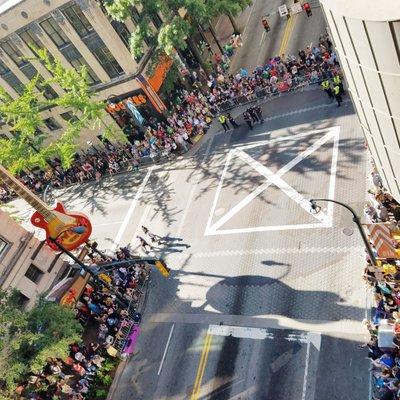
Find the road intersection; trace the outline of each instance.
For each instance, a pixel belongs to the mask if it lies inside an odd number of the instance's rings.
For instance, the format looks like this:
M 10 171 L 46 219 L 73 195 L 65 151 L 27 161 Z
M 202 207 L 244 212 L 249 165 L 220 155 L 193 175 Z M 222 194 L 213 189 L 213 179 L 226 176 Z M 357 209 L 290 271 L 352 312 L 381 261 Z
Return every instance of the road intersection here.
M 336 206 L 323 209 L 319 221 L 304 204 L 311 197 L 332 197 L 345 202 L 362 212 L 366 183 L 366 154 L 362 136 L 350 102 L 338 108 L 327 101 L 320 91 L 310 90 L 277 98 L 262 105 L 266 122 L 248 131 L 243 122 L 239 128 L 226 134 L 213 129 L 189 155 L 169 163 L 144 169 L 139 175 L 129 173 L 67 189 L 59 195 L 69 208 L 89 213 L 94 225 L 94 236 L 102 248 L 129 244 L 134 249 L 138 247 L 136 236 L 143 223 L 156 233 L 182 237 L 189 249 L 181 247 L 159 249 L 156 253 L 165 257 L 172 270 L 170 279 L 165 279 L 154 272 L 136 352 L 120 372 L 111 397 L 116 400 L 132 397 L 140 399 L 288 399 L 293 400 L 334 399 L 357 399 L 368 394 L 367 362 L 356 346 L 365 339 L 360 321 L 365 317 L 365 293 L 362 281 L 362 243 L 357 235 L 345 236 L 341 231 L 352 224 L 350 215 Z

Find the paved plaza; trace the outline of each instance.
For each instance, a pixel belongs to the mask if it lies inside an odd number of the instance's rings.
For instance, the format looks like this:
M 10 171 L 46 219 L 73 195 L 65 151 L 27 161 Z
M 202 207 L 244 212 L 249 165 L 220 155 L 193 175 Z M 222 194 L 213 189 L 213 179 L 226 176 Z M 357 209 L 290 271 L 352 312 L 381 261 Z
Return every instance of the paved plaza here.
M 351 215 L 345 209 L 321 203 L 321 213 L 312 214 L 307 200 L 313 197 L 333 198 L 347 203 L 361 213 L 365 197 L 367 164 L 364 142 L 349 100 L 339 109 L 317 89 L 277 97 L 262 105 L 265 121 L 250 131 L 240 118 L 241 109 L 235 110 L 241 127 L 223 134 L 216 125 L 189 154 L 172 162 L 143 169 L 139 174 L 129 173 L 70 188 L 61 194 L 61 198 L 70 209 L 80 210 L 90 215 L 94 225 L 93 236 L 103 249 L 126 245 L 139 252 L 137 238 L 142 224 L 156 233 L 184 239 L 171 246 L 156 249 L 154 253 L 165 258 L 173 271 L 167 280 L 154 271 L 136 352 L 122 367 L 110 398 L 116 400 L 128 398 L 143 399 L 281 399 L 289 400 L 357 399 L 368 395 L 368 364 L 358 346 L 365 337 L 360 323 L 366 312 L 365 290 L 361 277 L 363 265 L 363 246 L 357 232 L 350 236 L 343 235 L 343 228 L 352 227 Z

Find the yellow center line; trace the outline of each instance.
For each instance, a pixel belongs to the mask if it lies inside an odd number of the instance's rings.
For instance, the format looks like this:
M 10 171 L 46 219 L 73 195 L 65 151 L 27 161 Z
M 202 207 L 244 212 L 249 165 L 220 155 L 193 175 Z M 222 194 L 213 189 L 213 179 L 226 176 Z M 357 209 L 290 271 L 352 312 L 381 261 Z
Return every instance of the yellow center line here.
M 285 54 L 289 43 L 289 41 L 294 30 L 295 22 L 296 24 L 298 14 L 296 14 L 291 17 L 291 23 L 287 33 L 286 39 L 283 47 L 281 50 L 280 55 Z
M 198 400 L 200 393 L 201 385 L 205 370 L 211 345 L 212 338 L 211 334 L 207 333 L 207 334 L 204 341 L 202 353 L 200 358 L 200 362 L 198 368 L 194 385 L 192 393 L 190 400 Z
M 280 55 L 282 54 L 282 50 L 286 42 L 286 38 L 288 34 L 289 28 L 291 24 L 292 20 L 292 16 L 289 20 L 287 20 L 285 28 L 282 39 L 278 54 Z

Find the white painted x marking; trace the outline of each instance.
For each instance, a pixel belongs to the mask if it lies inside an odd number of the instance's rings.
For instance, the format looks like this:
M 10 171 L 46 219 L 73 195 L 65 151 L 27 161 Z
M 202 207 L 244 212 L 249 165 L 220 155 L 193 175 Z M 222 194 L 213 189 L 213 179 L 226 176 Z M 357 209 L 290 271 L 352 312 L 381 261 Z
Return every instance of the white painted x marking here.
M 333 204 L 329 204 L 326 213 L 312 214 L 310 211 L 310 206 L 309 199 L 305 198 L 286 182 L 281 177 L 327 142 L 332 139 L 334 140 L 328 198 L 333 198 L 334 196 L 340 127 L 329 128 L 327 133 L 322 137 L 280 169 L 278 172 L 274 173 L 268 168 L 257 161 L 242 150 L 246 149 L 253 148 L 262 144 L 293 139 L 299 137 L 324 132 L 327 130 L 322 130 L 304 133 L 288 137 L 284 137 L 245 146 L 234 149 L 229 152 L 221 177 L 210 213 L 206 228 L 205 235 L 210 235 L 236 233 L 293 229 L 300 229 L 330 227 L 332 226 Z M 318 221 L 318 223 L 312 224 L 301 224 L 278 226 L 267 226 L 235 229 L 219 230 L 222 226 L 260 194 L 273 184 L 283 191 L 286 195 L 298 204 Z M 258 187 L 230 210 L 211 226 L 211 223 L 222 187 L 223 181 L 226 174 L 233 155 L 237 156 L 266 178 L 266 181 Z

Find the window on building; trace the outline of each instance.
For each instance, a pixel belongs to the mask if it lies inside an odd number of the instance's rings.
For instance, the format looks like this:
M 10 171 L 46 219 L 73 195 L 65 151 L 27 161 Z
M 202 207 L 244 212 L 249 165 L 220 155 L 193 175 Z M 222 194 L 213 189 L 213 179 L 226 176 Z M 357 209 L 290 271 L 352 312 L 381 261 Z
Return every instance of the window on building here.
M 2 62 L 0 60 L 0 76 L 20 95 L 22 95 L 24 90 L 24 86 L 22 83 L 15 74 L 11 72 L 9 68 Z
M 22 53 L 17 47 L 10 39 L 8 39 L 3 42 L 1 46 L 2 48 L 18 67 L 20 67 L 25 65 L 30 62 L 28 62 Z
M 68 20 L 74 28 L 80 37 L 82 38 L 86 36 L 94 30 L 92 26 L 80 8 L 77 4 L 72 4 L 72 5 L 62 10 Z
M 161 29 L 159 28 L 161 27 L 163 22 L 161 18 L 160 18 L 158 14 L 155 14 L 155 15 L 152 20 L 154 24 L 157 29 Z
M 50 131 L 54 131 L 62 128 L 58 122 L 52 117 L 50 117 L 48 118 L 43 120 L 43 121 L 46 126 Z
M 27 46 L 32 46 L 36 48 L 42 49 L 46 47 L 44 45 L 41 41 L 36 35 L 30 28 L 26 28 L 22 31 L 18 33 L 20 37 L 24 42 Z
M 24 57 L 20 50 L 19 50 L 9 39 L 2 43 L 1 47 L 16 64 L 24 75 L 30 80 L 38 76 L 37 87 L 39 91 L 43 91 L 44 96 L 49 99 L 55 98 L 59 95 L 48 85 L 43 85 L 43 78 L 36 69 L 30 62 L 23 58 Z
M 81 54 L 71 42 L 67 36 L 64 33 L 58 24 L 53 17 L 49 17 L 40 24 L 45 32 L 46 32 L 60 51 L 71 65 L 78 71 L 84 64 L 87 70 L 90 84 L 96 84 L 100 82 L 100 80 L 91 67 L 87 63 Z
M 64 56 L 71 64 L 76 70 L 80 70 L 82 66 L 85 66 L 88 74 L 89 81 L 92 85 L 100 82 L 100 80 L 93 70 L 87 63 L 81 54 L 72 43 L 60 49 L 61 52 Z
M 24 308 L 26 306 L 30 299 L 22 293 L 20 291 L 18 294 L 17 304 L 22 308 Z
M 31 264 L 27 270 L 25 274 L 26 277 L 33 282 L 37 284 L 40 280 L 44 274 L 40 269 L 35 266 L 36 265 Z
M 131 7 L 131 17 L 132 19 L 136 26 L 139 22 L 140 18 L 140 14 L 136 7 Z
M 60 116 L 66 121 L 70 122 L 74 122 L 78 120 L 78 118 L 71 112 L 65 112 L 60 114 Z
M 36 69 L 31 63 L 27 63 L 27 64 L 21 67 L 20 69 L 29 80 L 31 80 L 38 76 L 38 78 L 36 86 L 39 91 L 43 92 L 44 97 L 48 99 L 53 99 L 58 97 L 57 93 L 54 90 L 51 86 L 44 84 L 44 80 L 42 76 L 40 75 Z
M 59 48 L 69 43 L 70 43 L 70 41 L 53 17 L 50 17 L 40 23 L 40 25 L 42 28 L 52 40 L 57 47 Z
M 124 74 L 123 70 L 119 64 L 113 56 L 105 44 L 97 33 L 93 32 L 89 37 L 83 39 L 86 45 L 93 54 L 109 76 L 110 78 L 114 78 Z
M 43 43 L 41 41 L 36 35 L 30 28 L 26 28 L 22 31 L 18 33 L 20 37 L 28 47 L 36 49 L 44 49 L 45 47 Z M 47 52 L 48 58 L 49 56 L 50 61 L 54 62 L 54 58 L 51 53 Z M 46 67 L 44 61 L 39 61 L 43 64 L 42 65 Z
M 128 49 L 129 51 L 130 47 L 130 40 L 131 34 L 125 24 L 121 22 L 113 20 L 110 21 L 110 22 L 113 28 L 120 38 L 124 44 Z
M 7 251 L 9 246 L 9 243 L 7 241 L 0 237 L 0 258 L 2 258 Z

